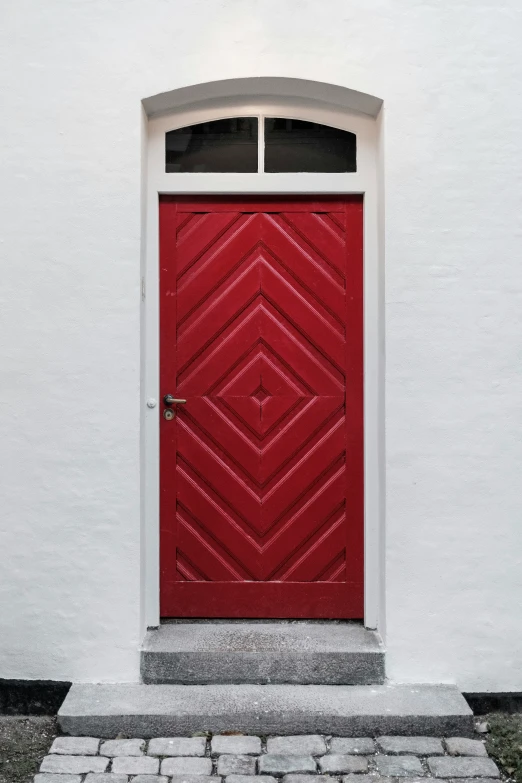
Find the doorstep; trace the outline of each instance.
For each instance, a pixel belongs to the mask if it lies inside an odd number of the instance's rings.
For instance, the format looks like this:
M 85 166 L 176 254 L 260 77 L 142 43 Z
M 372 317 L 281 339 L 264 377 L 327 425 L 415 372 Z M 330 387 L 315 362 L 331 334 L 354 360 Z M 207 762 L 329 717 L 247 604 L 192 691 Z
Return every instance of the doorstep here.
M 385 682 L 385 653 L 378 634 L 365 628 L 361 623 L 326 621 L 256 622 L 236 621 L 168 622 L 147 633 L 141 652 L 141 676 L 145 683 L 199 684 L 242 683 L 259 684 L 281 684 L 286 683 L 336 685 L 377 684 Z
M 360 686 L 318 685 L 277 685 L 225 684 L 203 685 L 105 684 L 93 685 L 77 684 L 72 686 L 58 714 L 59 725 L 64 733 L 83 736 L 116 737 L 120 732 L 126 736 L 147 738 L 191 735 L 195 732 L 212 732 L 235 731 L 258 735 L 319 733 L 357 737 L 390 734 L 399 735 L 472 736 L 474 716 L 457 687 L 444 685 L 364 685 Z

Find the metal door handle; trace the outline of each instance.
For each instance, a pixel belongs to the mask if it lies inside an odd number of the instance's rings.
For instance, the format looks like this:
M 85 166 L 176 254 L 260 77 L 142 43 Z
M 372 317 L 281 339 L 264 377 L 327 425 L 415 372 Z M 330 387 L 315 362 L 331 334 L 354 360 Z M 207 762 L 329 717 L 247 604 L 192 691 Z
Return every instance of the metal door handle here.
M 170 394 L 166 394 L 163 399 L 163 401 L 165 405 L 169 406 L 177 404 L 184 404 L 188 401 L 185 399 L 181 399 L 175 398 Z

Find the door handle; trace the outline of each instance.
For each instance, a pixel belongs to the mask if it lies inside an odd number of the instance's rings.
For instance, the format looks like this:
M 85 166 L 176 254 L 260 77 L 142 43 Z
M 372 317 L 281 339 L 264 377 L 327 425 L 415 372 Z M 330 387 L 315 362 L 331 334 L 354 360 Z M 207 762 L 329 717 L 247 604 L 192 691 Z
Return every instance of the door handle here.
M 163 399 L 164 404 L 167 406 L 171 406 L 177 404 L 184 404 L 188 401 L 185 399 L 174 398 L 171 394 L 166 394 Z

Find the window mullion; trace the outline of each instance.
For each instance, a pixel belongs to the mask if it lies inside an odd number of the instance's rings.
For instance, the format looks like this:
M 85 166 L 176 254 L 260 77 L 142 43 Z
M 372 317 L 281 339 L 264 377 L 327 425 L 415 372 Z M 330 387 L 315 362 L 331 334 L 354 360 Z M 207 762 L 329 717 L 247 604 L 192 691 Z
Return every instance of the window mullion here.
M 264 173 L 264 148 L 265 144 L 264 123 L 264 116 L 262 113 L 258 118 L 258 173 Z

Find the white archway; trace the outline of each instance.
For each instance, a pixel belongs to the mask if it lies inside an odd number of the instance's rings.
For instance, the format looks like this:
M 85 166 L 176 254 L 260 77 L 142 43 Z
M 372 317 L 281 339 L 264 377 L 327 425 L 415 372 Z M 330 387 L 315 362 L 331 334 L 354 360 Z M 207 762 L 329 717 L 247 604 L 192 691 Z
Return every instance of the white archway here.
M 382 212 L 378 182 L 378 160 L 381 100 L 340 86 L 289 78 L 254 78 L 219 81 L 182 88 L 143 100 L 146 154 L 143 185 L 142 280 L 142 424 L 141 449 L 142 521 L 142 582 L 143 630 L 159 624 L 159 436 L 158 407 L 149 407 L 159 398 L 158 215 L 158 194 L 364 194 L 364 242 L 365 494 L 365 625 L 384 633 L 384 394 L 383 315 L 384 269 L 382 247 Z M 311 121 L 353 132 L 357 135 L 357 171 L 350 173 L 248 173 L 165 173 L 165 133 L 170 130 L 202 122 L 235 116 L 277 116 Z

